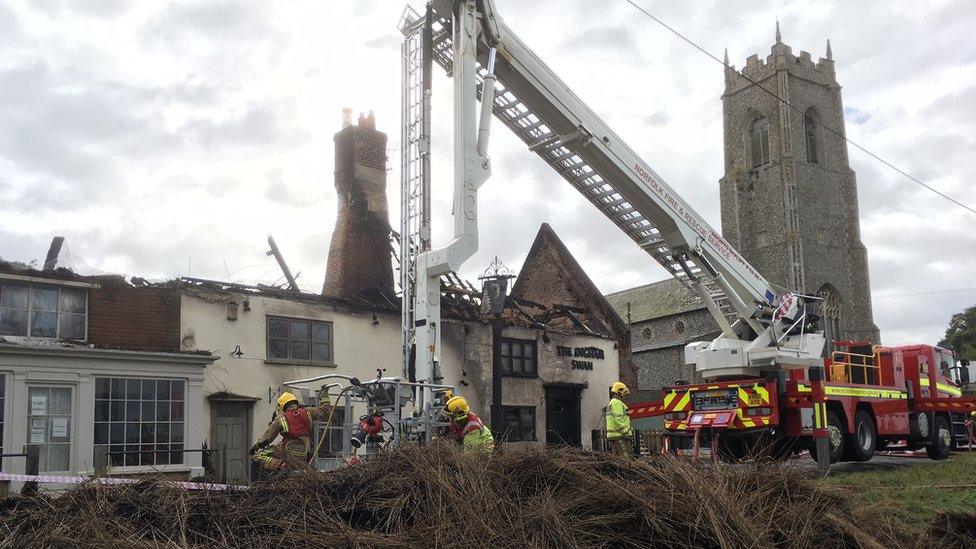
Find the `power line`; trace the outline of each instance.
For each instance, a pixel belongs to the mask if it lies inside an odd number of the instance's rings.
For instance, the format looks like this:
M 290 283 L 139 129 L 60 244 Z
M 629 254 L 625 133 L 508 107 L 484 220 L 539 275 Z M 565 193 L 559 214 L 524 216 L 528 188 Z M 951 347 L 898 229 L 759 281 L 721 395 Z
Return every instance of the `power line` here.
M 820 126 L 908 179 L 976 215 L 975 209 L 946 194 L 930 186 L 889 162 L 883 158 L 850 139 L 840 132 L 830 127 L 820 120 L 813 120 Z M 663 21 L 652 14 L 633 0 L 624 0 L 629 4 L 705 55 L 727 68 L 726 63 Z M 743 74 L 737 72 L 737 76 L 741 76 L 791 109 L 805 116 L 805 113 L 785 99 L 763 86 L 758 82 Z

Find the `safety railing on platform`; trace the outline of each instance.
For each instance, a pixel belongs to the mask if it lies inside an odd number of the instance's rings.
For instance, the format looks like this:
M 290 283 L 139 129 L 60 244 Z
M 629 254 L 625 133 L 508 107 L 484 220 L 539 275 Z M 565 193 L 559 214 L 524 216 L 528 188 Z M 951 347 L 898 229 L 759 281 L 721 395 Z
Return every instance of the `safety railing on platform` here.
M 843 383 L 854 383 L 875 384 L 880 382 L 880 371 L 879 346 L 875 345 L 872 349 L 873 354 L 869 355 L 846 351 L 834 351 L 831 355 L 832 364 L 830 370 L 829 381 Z

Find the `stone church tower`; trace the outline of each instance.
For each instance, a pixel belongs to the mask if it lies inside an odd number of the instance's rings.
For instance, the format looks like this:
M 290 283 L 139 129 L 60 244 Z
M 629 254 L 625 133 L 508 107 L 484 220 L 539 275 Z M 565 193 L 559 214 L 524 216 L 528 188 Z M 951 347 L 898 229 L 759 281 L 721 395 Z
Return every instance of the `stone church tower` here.
M 720 180 L 722 229 L 724 237 L 773 283 L 792 290 L 818 294 L 826 300 L 822 309 L 828 340 L 879 340 L 879 332 L 873 321 L 866 249 L 860 239 L 858 206 L 855 175 L 849 165 L 847 143 L 827 127 L 845 134 L 841 88 L 837 83 L 829 40 L 825 57 L 814 62 L 807 51 L 794 56 L 790 47 L 782 42 L 778 22 L 774 45 L 765 61 L 751 54 L 740 73 L 726 61 L 724 103 L 725 176 Z M 792 108 L 755 84 L 790 102 Z

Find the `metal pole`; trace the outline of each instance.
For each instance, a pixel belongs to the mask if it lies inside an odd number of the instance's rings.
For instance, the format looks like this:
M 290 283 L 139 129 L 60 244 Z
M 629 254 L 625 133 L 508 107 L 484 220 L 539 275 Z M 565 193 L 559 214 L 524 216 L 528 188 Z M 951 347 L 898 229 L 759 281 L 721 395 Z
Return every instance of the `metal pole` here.
M 815 426 L 814 435 L 818 469 L 822 474 L 826 475 L 830 469 L 829 446 L 830 442 L 827 421 L 825 394 L 823 383 L 824 372 L 822 367 L 815 366 L 808 369 L 808 374 L 811 384 L 811 398 L 814 403 Z

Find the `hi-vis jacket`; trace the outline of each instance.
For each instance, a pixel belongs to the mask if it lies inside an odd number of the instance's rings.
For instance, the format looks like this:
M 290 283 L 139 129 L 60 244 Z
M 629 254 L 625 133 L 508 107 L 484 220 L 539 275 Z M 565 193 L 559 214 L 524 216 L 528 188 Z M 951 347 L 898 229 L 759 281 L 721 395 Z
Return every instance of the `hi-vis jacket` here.
M 613 440 L 625 438 L 633 436 L 633 432 L 630 418 L 627 412 L 628 408 L 626 404 L 617 397 L 615 395 L 609 402 L 606 408 L 606 435 L 609 440 Z
M 461 442 L 465 451 L 480 449 L 481 450 L 489 451 L 493 450 L 494 446 L 493 436 L 490 430 L 475 413 L 469 411 L 466 423 L 459 423 L 452 418 L 450 426 L 452 436 L 456 441 Z
M 314 408 L 296 408 L 280 414 L 270 423 L 267 429 L 258 442 L 268 444 L 275 440 L 279 434 L 283 437 L 280 446 L 294 456 L 304 459 L 310 450 L 312 430 L 311 423 L 317 420 L 325 419 L 331 408 L 329 400 L 324 400 L 320 405 Z

